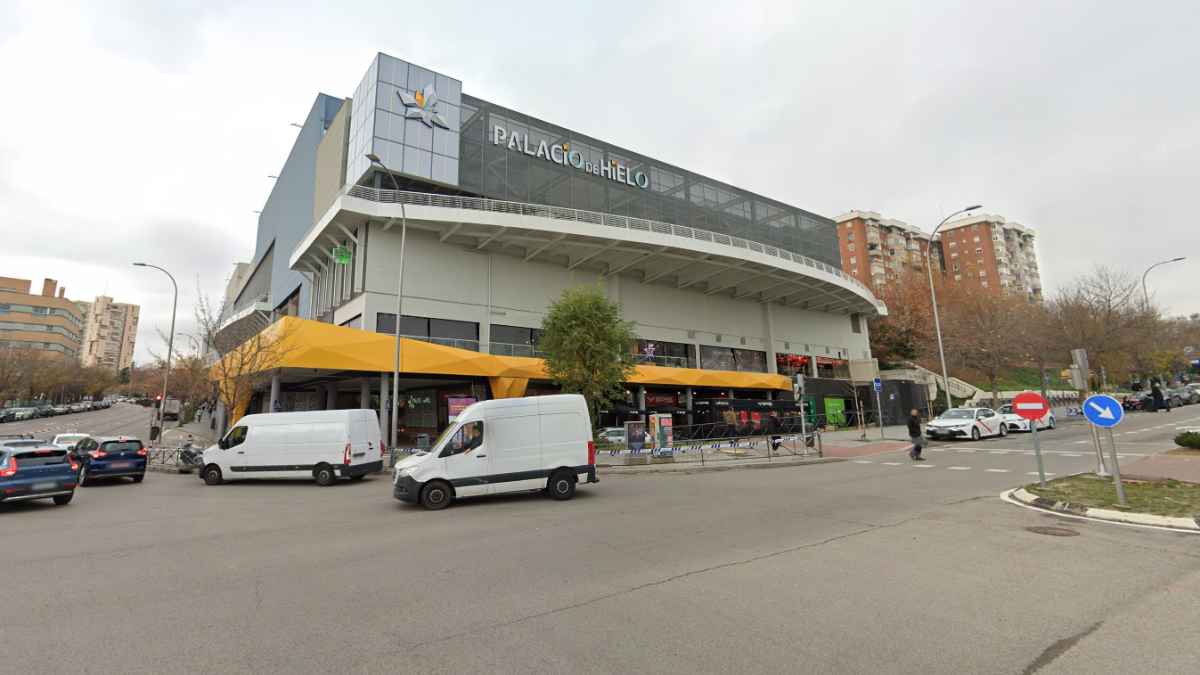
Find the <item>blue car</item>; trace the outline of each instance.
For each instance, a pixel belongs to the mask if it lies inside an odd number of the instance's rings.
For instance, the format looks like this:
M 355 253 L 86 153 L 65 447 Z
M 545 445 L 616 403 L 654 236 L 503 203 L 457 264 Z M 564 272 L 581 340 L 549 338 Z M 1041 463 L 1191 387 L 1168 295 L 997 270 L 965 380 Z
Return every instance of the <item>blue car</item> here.
M 135 483 L 140 483 L 144 479 L 147 463 L 147 450 L 139 439 L 125 437 L 88 437 L 76 442 L 75 454 L 80 460 L 78 483 L 82 486 L 88 486 L 93 479 L 106 478 L 131 477 Z
M 15 448 L 0 446 L 0 503 L 4 503 L 40 499 L 52 499 L 56 505 L 67 505 L 72 499 L 77 483 L 77 464 L 67 451 L 53 446 L 44 446 Z

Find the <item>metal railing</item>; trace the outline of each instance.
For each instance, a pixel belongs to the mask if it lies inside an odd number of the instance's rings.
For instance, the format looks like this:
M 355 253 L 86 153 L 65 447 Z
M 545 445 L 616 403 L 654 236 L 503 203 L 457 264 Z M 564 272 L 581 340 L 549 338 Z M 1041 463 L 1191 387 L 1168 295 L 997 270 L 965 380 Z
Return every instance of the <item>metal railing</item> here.
M 494 355 L 513 356 L 541 358 L 544 357 L 544 353 L 533 345 L 527 344 L 519 344 L 491 342 L 488 346 L 489 353 Z
M 380 189 L 353 184 L 346 190 L 349 196 L 382 203 L 394 203 L 495 212 L 573 221 L 673 236 L 752 251 L 792 262 L 821 271 L 864 291 L 872 303 L 881 308 L 885 305 L 876 299 L 868 287 L 835 266 L 770 245 L 707 230 L 659 221 L 563 207 L 469 197 Z
M 402 334 L 400 337 L 407 339 L 422 341 L 434 344 L 479 352 L 479 341 L 475 340 L 426 336 L 406 335 Z
M 636 362 L 646 364 L 668 367 L 681 368 L 690 368 L 687 358 L 661 355 L 635 354 L 635 358 Z

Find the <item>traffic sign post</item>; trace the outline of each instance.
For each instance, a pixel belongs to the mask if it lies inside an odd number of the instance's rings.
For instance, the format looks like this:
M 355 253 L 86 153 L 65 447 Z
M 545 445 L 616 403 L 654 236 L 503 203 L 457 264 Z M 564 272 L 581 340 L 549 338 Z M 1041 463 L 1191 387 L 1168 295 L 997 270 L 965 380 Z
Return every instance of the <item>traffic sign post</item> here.
M 1038 470 L 1040 486 L 1045 487 L 1046 483 L 1044 465 L 1038 434 L 1038 421 L 1045 417 L 1050 411 L 1049 403 L 1039 394 L 1027 391 L 1019 394 L 1013 399 L 1013 410 L 1015 414 L 1029 421 L 1031 431 Z
M 883 412 L 881 402 L 881 395 L 882 385 L 881 378 L 875 377 L 873 382 L 879 419 L 878 421 L 882 440 L 885 436 L 883 417 Z
M 1099 394 L 1091 396 L 1084 402 L 1083 411 L 1089 422 L 1097 429 L 1107 429 L 1110 442 L 1110 457 L 1112 464 L 1112 473 L 1117 493 L 1119 504 L 1123 506 L 1127 505 L 1126 496 L 1121 479 L 1116 447 L 1112 429 L 1123 421 L 1124 411 L 1119 401 L 1108 395 Z

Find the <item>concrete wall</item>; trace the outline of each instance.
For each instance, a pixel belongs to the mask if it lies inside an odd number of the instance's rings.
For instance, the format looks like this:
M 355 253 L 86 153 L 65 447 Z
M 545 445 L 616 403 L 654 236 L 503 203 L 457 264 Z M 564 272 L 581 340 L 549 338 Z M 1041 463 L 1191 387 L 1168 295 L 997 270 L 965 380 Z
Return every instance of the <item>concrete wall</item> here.
M 318 221 L 332 203 L 345 183 L 347 140 L 352 102 L 347 100 L 338 111 L 316 149 L 315 164 L 315 177 L 314 206 L 312 214 L 312 223 Z
M 409 230 L 406 256 L 404 314 L 409 315 L 480 322 L 480 341 L 487 341 L 486 324 L 539 327 L 547 308 L 565 289 L 584 284 L 600 283 L 607 293 L 621 304 L 625 318 L 635 322 L 635 331 L 642 338 L 768 351 L 768 325 L 763 304 L 750 300 L 735 300 L 725 295 L 707 296 L 700 292 L 658 284 L 643 284 L 634 277 L 618 277 L 602 280 L 596 272 L 566 269 L 561 265 L 524 261 L 517 257 L 473 251 L 441 242 L 431 233 Z M 772 305 L 771 322 L 775 351 L 836 357 L 839 350 L 845 351 L 843 358 L 865 358 L 869 348 L 865 316 L 860 323 L 862 333 L 852 333 L 850 316 Z M 364 328 L 374 330 L 377 312 L 395 314 L 396 262 L 399 257 L 400 227 L 385 231 L 377 224 L 371 226 L 366 266 L 366 292 L 362 300 L 337 311 L 336 318 L 342 321 L 362 311 Z

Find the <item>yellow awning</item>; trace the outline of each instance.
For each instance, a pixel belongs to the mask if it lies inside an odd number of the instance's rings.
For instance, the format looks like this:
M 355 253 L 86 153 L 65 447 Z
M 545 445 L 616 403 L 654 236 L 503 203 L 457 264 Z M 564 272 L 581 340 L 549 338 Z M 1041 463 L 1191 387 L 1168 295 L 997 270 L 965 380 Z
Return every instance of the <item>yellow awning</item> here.
M 266 330 L 282 335 L 281 360 L 275 367 L 378 372 L 393 372 L 395 341 L 390 335 L 285 316 Z M 494 355 L 401 338 L 401 372 L 409 374 L 444 375 L 498 378 L 510 378 L 514 380 L 549 380 L 542 359 Z M 633 384 L 721 388 L 789 390 L 790 379 L 782 375 L 639 365 L 630 380 Z

